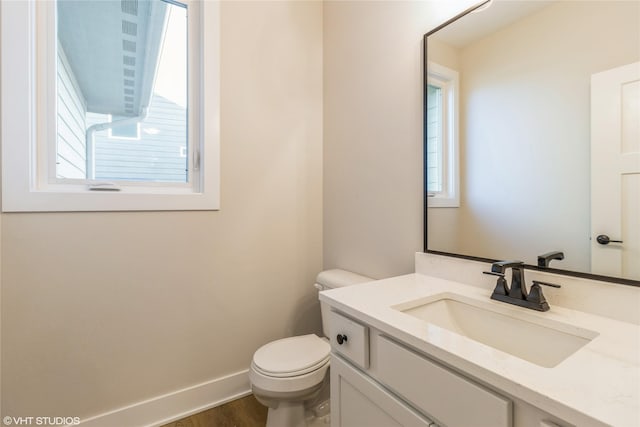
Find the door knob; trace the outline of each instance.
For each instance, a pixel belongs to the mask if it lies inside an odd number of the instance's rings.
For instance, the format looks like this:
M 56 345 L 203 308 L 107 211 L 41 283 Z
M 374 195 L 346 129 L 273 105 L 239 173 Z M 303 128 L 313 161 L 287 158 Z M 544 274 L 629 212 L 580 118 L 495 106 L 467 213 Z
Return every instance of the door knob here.
M 603 245 L 607 245 L 610 243 L 623 243 L 623 241 L 621 240 L 612 240 L 606 235 L 598 235 L 596 239 L 598 243 Z

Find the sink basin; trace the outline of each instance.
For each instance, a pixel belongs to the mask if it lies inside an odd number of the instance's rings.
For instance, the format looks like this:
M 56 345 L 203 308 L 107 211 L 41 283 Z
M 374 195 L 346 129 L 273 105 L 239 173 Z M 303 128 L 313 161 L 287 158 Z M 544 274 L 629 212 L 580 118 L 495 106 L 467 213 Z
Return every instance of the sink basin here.
M 519 309 L 497 307 L 495 303 L 479 301 L 452 293 L 444 293 L 424 299 L 416 300 L 394 306 L 392 308 L 436 326 L 450 331 L 504 352 L 544 367 L 551 368 L 557 365 L 599 335 L 595 332 L 541 317 L 531 315 Z

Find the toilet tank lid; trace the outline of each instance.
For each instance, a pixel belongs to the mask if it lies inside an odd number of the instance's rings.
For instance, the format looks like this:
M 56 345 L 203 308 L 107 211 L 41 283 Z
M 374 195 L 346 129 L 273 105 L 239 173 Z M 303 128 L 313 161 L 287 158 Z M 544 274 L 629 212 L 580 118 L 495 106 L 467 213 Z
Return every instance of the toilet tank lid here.
M 319 273 L 316 279 L 316 283 L 322 287 L 322 290 L 326 289 L 330 289 L 353 285 L 371 281 L 375 279 L 357 274 L 352 272 L 340 269 L 332 269 L 330 270 L 326 270 Z

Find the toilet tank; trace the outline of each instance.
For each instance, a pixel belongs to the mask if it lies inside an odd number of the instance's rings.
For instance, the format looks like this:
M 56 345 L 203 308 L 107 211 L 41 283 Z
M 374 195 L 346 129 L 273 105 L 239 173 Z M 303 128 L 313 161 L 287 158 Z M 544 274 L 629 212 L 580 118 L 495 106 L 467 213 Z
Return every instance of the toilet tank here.
M 348 286 L 371 281 L 375 279 L 344 270 L 336 269 L 323 271 L 317 275 L 315 287 L 320 291 Z M 328 332 L 328 313 L 330 309 L 328 305 L 322 302 L 321 303 L 321 309 L 323 332 L 325 336 Z

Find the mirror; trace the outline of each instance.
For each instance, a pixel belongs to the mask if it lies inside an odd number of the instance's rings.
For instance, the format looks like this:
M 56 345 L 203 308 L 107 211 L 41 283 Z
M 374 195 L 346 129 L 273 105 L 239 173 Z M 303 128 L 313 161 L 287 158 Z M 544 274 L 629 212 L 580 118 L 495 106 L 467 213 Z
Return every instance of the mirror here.
M 574 275 L 595 275 L 600 279 L 640 286 L 640 61 L 640 1 L 505 1 L 495 0 L 476 7 L 425 36 L 425 186 L 427 195 L 425 213 L 425 251 L 489 260 L 519 259 L 536 268 L 539 255 L 560 250 L 565 259 L 551 261 L 547 269 Z

